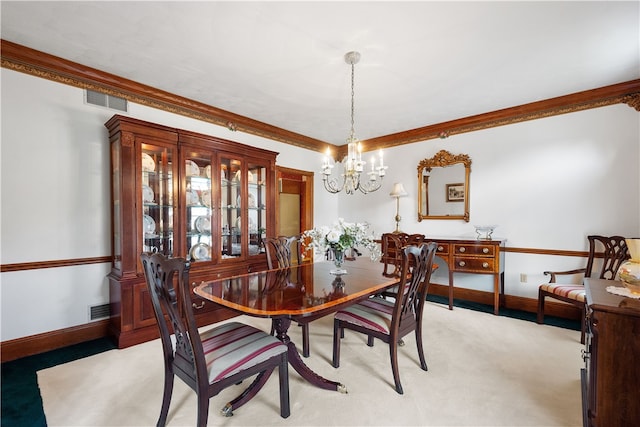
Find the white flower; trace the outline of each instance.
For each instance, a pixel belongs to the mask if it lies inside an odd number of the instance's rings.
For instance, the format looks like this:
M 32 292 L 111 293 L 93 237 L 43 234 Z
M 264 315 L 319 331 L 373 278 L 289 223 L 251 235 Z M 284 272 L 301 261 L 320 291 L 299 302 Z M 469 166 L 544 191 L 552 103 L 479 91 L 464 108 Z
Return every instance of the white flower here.
M 345 249 L 363 247 L 369 250 L 371 259 L 375 260 L 381 255 L 380 250 L 372 234 L 368 232 L 369 227 L 369 223 L 353 223 L 345 222 L 343 218 L 339 218 L 331 227 L 323 226 L 308 230 L 303 233 L 303 239 L 310 239 L 308 246 L 323 252 L 330 248 L 344 251 Z

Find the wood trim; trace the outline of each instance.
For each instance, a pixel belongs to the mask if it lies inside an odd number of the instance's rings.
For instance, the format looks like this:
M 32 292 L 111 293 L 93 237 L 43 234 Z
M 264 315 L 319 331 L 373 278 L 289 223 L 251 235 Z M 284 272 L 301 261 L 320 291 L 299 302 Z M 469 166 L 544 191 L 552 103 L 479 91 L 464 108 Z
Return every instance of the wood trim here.
M 76 63 L 5 40 L 0 40 L 1 67 L 73 86 L 96 91 L 123 98 L 136 103 L 222 126 L 234 131 L 240 131 L 323 153 L 329 146 L 339 160 L 346 152 L 346 145 L 338 146 L 299 134 L 173 94 L 130 80 Z M 640 112 L 640 79 L 630 81 L 549 99 L 404 131 L 362 141 L 369 151 L 438 138 L 442 139 L 457 134 L 466 133 L 506 125 L 620 103 L 625 103 Z
M 108 335 L 108 331 L 109 319 L 97 321 L 82 325 L 39 334 L 2 342 L 1 345 L 1 361 L 2 363 L 68 346 L 104 337 Z
M 62 260 L 42 261 L 22 263 L 6 264 L 0 265 L 0 272 L 10 272 L 32 270 L 38 269 L 53 268 L 74 266 L 91 264 L 112 263 L 112 256 L 103 256 L 101 257 L 83 258 Z
M 505 247 L 501 250 L 505 252 L 518 253 L 522 253 L 542 255 L 568 256 L 583 257 L 588 257 L 588 252 L 586 251 L 553 250 L 547 249 L 527 248 Z
M 640 112 L 640 79 L 630 81 L 535 102 L 427 126 L 362 141 L 366 146 L 379 148 L 390 147 L 432 139 L 445 139 L 452 135 L 465 133 L 538 119 L 621 103 L 625 103 Z
M 146 85 L 35 50 L 3 39 L 0 43 L 1 66 L 5 68 L 76 87 L 87 89 L 126 99 L 132 102 L 222 126 L 233 131 L 240 131 L 316 151 L 325 151 L 328 143 L 255 120 L 157 89 Z

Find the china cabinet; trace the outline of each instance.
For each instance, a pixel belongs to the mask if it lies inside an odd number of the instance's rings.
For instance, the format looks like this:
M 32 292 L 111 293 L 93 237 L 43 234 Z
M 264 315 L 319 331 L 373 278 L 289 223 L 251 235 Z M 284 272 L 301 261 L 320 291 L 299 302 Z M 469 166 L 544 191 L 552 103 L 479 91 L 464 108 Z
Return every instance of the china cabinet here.
M 168 256 L 185 257 L 191 261 L 190 277 L 192 284 L 267 268 L 263 240 L 275 233 L 275 164 L 277 153 L 214 137 L 116 115 L 106 123 L 111 143 L 113 259 L 112 269 L 109 275 L 111 314 L 110 329 L 120 348 L 157 338 L 158 333 L 139 258 L 141 252 L 160 252 Z M 235 314 L 193 295 L 198 323 L 204 325 Z

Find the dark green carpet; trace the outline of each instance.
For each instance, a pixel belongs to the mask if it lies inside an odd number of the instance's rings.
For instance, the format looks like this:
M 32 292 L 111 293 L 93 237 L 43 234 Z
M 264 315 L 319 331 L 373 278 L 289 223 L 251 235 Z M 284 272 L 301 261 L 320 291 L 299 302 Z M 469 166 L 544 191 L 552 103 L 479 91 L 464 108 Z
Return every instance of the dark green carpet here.
M 580 322 L 576 320 L 572 320 L 546 315 L 544 318 L 544 323 L 548 325 L 579 331 L 581 330 L 581 326 Z M 536 322 L 537 313 L 525 312 L 501 307 L 499 310 L 499 315 L 511 318 L 535 322 Z M 492 314 L 494 311 L 494 306 L 472 302 L 454 299 L 454 307 L 458 307 Z M 448 305 L 448 298 L 442 296 L 429 294 L 426 300 L 433 302 Z
M 4 427 L 41 427 L 47 425 L 37 381 L 37 371 L 86 357 L 116 348 L 113 342 L 108 337 L 91 341 L 4 363 L 1 366 L 1 410 L 0 425 Z
M 116 348 L 113 342 L 108 337 L 91 341 L 1 364 L 1 414 L 0 425 L 4 427 L 43 427 L 47 425 L 37 381 L 37 371 Z M 545 316 L 545 323 L 551 325 L 579 331 L 581 323 L 551 316 Z M 492 306 L 454 299 L 454 306 L 493 314 Z M 498 315 L 536 322 L 536 314 L 501 308 Z M 448 304 L 447 298 L 430 294 L 426 300 L 442 304 Z

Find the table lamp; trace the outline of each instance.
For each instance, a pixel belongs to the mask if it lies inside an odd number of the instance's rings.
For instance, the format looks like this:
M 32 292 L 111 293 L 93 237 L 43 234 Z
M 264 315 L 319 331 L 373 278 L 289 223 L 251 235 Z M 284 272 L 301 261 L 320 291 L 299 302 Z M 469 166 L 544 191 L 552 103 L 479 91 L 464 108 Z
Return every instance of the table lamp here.
M 399 226 L 399 222 L 401 221 L 401 217 L 399 214 L 399 198 L 407 196 L 409 194 L 405 190 L 402 183 L 394 183 L 393 188 L 389 195 L 396 198 L 396 217 L 395 215 L 396 227 L 394 233 L 401 233 Z

